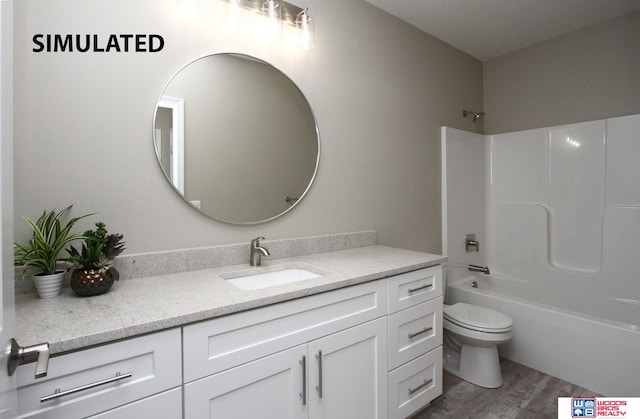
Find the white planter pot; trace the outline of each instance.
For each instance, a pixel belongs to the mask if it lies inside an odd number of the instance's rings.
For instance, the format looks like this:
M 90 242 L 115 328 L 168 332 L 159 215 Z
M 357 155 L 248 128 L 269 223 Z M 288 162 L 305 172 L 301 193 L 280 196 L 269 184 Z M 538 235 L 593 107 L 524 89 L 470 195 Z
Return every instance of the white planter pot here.
M 40 298 L 46 299 L 47 298 L 52 298 L 58 296 L 60 292 L 65 273 L 65 271 L 59 271 L 54 274 L 48 275 L 41 275 L 39 274 L 33 275 L 33 279 Z

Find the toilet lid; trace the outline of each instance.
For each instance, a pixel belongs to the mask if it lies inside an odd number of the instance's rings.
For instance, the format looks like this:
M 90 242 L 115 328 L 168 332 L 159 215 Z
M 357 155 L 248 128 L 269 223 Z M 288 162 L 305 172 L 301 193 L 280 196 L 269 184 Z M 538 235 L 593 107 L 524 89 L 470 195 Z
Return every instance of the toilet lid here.
M 444 318 L 453 323 L 465 328 L 496 333 L 503 332 L 511 330 L 513 323 L 512 319 L 508 316 L 495 310 L 465 303 L 457 303 L 450 306 L 445 305 L 443 312 Z

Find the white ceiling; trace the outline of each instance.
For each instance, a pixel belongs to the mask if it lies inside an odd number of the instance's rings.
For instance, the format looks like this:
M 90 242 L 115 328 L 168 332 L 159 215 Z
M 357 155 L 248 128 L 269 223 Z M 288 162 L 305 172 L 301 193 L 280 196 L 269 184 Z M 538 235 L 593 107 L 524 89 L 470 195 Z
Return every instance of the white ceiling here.
M 609 19 L 640 10 L 640 0 L 365 0 L 371 4 L 407 22 L 482 61 L 487 60 Z

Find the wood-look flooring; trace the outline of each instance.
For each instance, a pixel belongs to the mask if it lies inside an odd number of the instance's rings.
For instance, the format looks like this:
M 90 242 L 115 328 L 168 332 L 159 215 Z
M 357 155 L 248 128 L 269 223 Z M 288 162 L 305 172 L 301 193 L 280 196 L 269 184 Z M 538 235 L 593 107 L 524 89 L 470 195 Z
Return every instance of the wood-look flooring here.
M 466 382 L 446 372 L 443 375 L 443 394 L 432 402 L 428 407 L 414 415 L 411 419 L 453 418 L 458 419 L 476 418 L 481 419 L 531 419 L 558 418 L 557 397 L 586 396 L 599 396 L 593 392 L 506 359 L 501 359 L 503 385 L 497 389 L 485 389 Z

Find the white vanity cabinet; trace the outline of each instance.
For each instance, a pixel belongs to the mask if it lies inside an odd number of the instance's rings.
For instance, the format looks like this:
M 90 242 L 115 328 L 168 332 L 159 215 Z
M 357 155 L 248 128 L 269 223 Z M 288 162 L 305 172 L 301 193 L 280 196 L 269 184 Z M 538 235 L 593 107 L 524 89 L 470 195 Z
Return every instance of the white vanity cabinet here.
M 281 419 L 296 418 L 349 419 L 404 418 L 422 408 L 442 393 L 442 270 L 439 265 L 383 279 L 186 326 L 184 332 L 185 419 L 206 418 L 240 418 L 253 417 Z
M 389 293 L 389 337 L 388 341 L 389 391 L 389 419 L 405 418 L 419 410 L 442 393 L 442 312 L 443 308 L 442 287 L 442 266 L 435 266 L 395 276 L 388 279 Z
M 47 377 L 34 379 L 34 364 L 21 365 L 17 370 L 18 394 L 18 417 L 41 418 L 62 418 L 67 419 L 92 417 L 113 418 L 144 417 L 136 412 L 161 412 L 162 417 L 179 419 L 182 415 L 181 386 L 182 382 L 181 365 L 182 358 L 180 329 L 176 328 L 59 356 L 52 357 L 49 361 Z
M 280 419 L 291 418 L 374 419 L 387 417 L 387 292 L 385 280 L 368 283 L 278 304 L 184 327 L 185 418 L 254 417 Z
M 442 392 L 442 271 L 440 265 L 236 313 L 50 358 L 47 378 L 34 379 L 35 364 L 21 365 L 17 370 L 19 417 L 120 419 L 136 417 L 243 419 L 387 419 L 404 418 L 424 407 Z
M 347 419 L 386 418 L 386 319 L 383 317 L 328 336 L 212 375 L 185 385 L 185 418 L 260 418 L 287 419 L 342 418 Z

